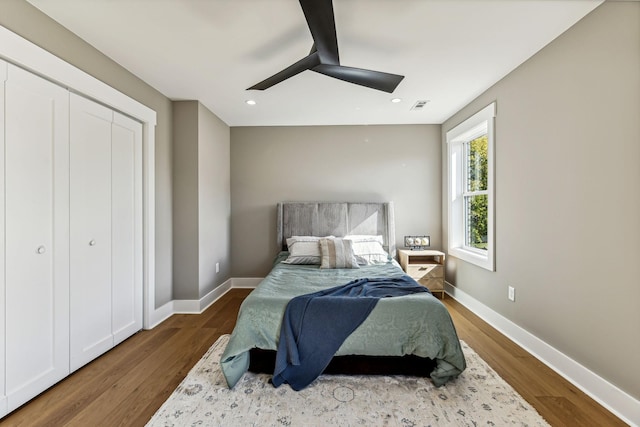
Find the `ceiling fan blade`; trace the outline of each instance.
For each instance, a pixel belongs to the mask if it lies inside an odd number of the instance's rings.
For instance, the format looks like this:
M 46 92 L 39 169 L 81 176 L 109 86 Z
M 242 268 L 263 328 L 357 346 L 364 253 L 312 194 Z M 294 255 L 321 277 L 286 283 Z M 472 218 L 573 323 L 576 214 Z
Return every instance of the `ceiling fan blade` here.
M 320 58 L 320 62 L 324 64 L 339 64 L 339 57 L 335 21 L 332 0 L 300 0 L 300 4 L 302 8 L 313 39 Z
M 345 81 L 385 92 L 392 93 L 405 76 L 375 71 L 338 65 L 320 64 L 312 68 L 313 71 Z
M 334 13 L 332 0 L 299 0 L 302 9 L 313 39 L 313 45 L 309 55 L 276 74 L 249 88 L 246 90 L 265 90 L 307 69 L 338 79 L 370 88 L 392 93 L 405 76 L 376 71 L 343 66 L 339 62 L 339 57 Z
M 312 52 L 311 54 L 272 76 L 258 83 L 247 89 L 248 90 L 265 90 L 289 78 L 298 74 L 303 71 L 310 69 L 320 64 L 320 61 L 317 52 Z

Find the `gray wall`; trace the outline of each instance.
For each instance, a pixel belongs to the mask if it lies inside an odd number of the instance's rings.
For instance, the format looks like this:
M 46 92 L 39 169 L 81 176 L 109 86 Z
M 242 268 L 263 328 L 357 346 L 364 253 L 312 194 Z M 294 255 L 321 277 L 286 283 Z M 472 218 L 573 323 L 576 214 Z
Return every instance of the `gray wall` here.
M 160 93 L 51 19 L 24 0 L 0 0 L 0 24 L 12 31 L 124 93 L 156 111 L 157 116 L 155 156 L 156 216 L 155 246 L 156 262 L 156 287 L 155 292 L 157 308 L 172 299 L 172 261 L 171 172 L 171 119 L 172 109 L 171 102 Z
M 492 273 L 453 258 L 448 258 L 446 277 L 448 281 L 636 398 L 640 398 L 640 370 L 637 363 L 640 352 L 640 194 L 637 187 L 640 182 L 640 3 L 615 3 L 605 3 L 442 125 L 443 133 L 491 102 L 497 100 L 496 137 L 496 272 Z M 516 303 L 507 300 L 507 285 L 516 287 Z M 444 239 L 446 243 L 447 206 L 443 203 Z M 443 143 L 443 163 L 446 169 L 446 147 Z M 443 183 L 445 187 L 447 170 L 443 170 Z
M 231 265 L 230 257 L 231 237 L 230 142 L 230 128 L 221 120 L 203 105 L 198 103 L 199 154 L 197 163 L 199 183 L 198 197 L 199 227 L 199 298 L 203 297 L 230 277 Z M 215 272 L 216 261 L 220 266 L 219 274 Z
M 413 125 L 406 126 L 235 127 L 231 129 L 231 232 L 233 236 L 231 250 L 231 276 L 236 277 L 265 277 L 277 252 L 275 241 L 276 217 L 276 203 L 280 201 L 395 201 L 396 234 L 399 247 L 404 234 L 430 234 L 433 248 L 441 248 L 441 153 L 439 125 Z
M 199 138 L 198 121 L 198 101 L 181 101 L 173 103 L 173 202 L 172 206 L 173 222 L 173 265 L 174 299 L 197 299 L 199 291 L 199 231 L 198 194 L 199 185 L 198 168 L 198 144 Z
M 173 257 L 174 298 L 192 300 L 201 298 L 230 277 L 230 134 L 229 127 L 205 107 L 197 101 L 178 101 L 173 103 L 173 240 L 174 244 Z M 220 273 L 215 273 L 215 265 L 220 262 Z

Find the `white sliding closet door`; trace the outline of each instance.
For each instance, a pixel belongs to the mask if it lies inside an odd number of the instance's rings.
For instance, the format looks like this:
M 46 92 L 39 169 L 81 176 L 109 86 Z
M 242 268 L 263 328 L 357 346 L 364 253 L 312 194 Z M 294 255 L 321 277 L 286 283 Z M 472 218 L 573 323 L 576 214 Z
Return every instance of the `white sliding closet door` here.
M 5 197 L 4 190 L 4 173 L 0 173 L 0 331 L 5 331 L 5 303 L 4 299 L 5 293 L 5 244 L 5 233 L 3 225 L 5 221 L 4 208 L 4 201 Z M 5 108 L 5 83 L 7 76 L 7 63 L 0 59 L 0 164 L 3 171 L 4 169 L 4 162 Z M 5 382 L 5 338 L 4 335 L 0 338 L 0 417 L 4 416 L 8 411 Z
M 68 230 L 69 182 L 68 145 L 69 97 L 67 90 L 9 64 L 5 90 L 4 193 L 5 211 L 4 233 L 5 255 L 5 359 L 6 393 L 10 411 L 67 375 L 69 371 L 69 290 L 68 286 L 69 262 Z
M 113 308 L 112 323 L 115 346 L 142 328 L 143 286 L 142 256 L 143 252 L 142 243 L 142 124 L 114 111 L 114 122 L 112 126 L 112 157 L 111 172 L 112 194 L 112 301 Z
M 71 352 L 71 371 L 76 370 L 142 328 L 142 129 L 141 124 L 88 99 L 71 94 L 70 178 L 71 270 L 70 276 L 71 326 L 70 332 Z
M 70 338 L 71 358 L 70 366 L 72 372 L 114 346 L 111 321 L 112 305 L 111 270 L 111 126 L 113 115 L 112 110 L 76 95 L 71 95 L 70 176 L 70 256 L 71 260 L 70 281 Z

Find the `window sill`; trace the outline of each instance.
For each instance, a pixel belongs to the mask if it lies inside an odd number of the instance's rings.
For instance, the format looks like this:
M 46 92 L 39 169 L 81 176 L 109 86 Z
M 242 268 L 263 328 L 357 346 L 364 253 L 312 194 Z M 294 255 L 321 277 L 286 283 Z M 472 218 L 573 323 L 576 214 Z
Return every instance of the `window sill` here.
M 486 254 L 481 254 L 458 247 L 456 248 L 449 248 L 448 254 L 452 256 L 490 271 L 495 271 L 493 260 L 490 256 L 490 251 Z

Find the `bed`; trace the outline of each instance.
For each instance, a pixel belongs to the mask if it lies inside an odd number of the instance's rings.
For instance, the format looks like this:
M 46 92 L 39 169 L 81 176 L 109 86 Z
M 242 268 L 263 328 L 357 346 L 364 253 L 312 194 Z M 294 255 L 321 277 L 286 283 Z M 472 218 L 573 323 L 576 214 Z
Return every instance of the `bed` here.
M 345 284 L 358 278 L 398 278 L 405 274 L 395 260 L 395 232 L 393 203 L 286 202 L 277 204 L 277 244 L 280 251 L 270 272 L 244 301 L 240 308 L 236 325 L 221 359 L 221 367 L 230 389 L 235 385 L 249 368 L 251 349 L 274 351 L 278 348 L 281 323 L 287 304 L 292 298 Z M 431 365 L 429 376 L 437 387 L 456 377 L 466 368 L 464 356 L 451 317 L 441 301 L 428 292 L 381 299 L 363 323 L 344 341 L 335 355 L 382 356 L 399 357 L 411 355 Z M 290 254 L 286 241 L 295 236 L 354 236 L 359 237 L 376 236 L 387 255 L 385 259 L 355 268 L 321 268 L 316 264 L 287 264 Z

